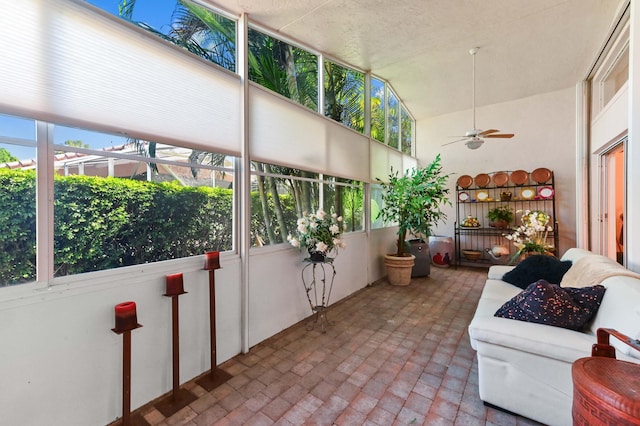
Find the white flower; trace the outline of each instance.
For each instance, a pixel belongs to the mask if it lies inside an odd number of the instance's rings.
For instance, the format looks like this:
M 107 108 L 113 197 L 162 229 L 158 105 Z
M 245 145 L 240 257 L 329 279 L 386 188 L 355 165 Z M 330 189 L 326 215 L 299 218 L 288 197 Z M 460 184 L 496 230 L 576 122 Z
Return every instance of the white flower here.
M 328 214 L 321 208 L 314 213 L 309 214 L 305 212 L 301 217 L 297 219 L 297 231 L 286 238 L 293 247 L 309 249 L 329 253 L 333 252 L 337 254 L 338 249 L 346 247 L 344 243 L 340 238 L 341 233 L 348 227 L 343 222 L 343 218 L 335 213 Z
M 317 245 L 315 247 L 317 252 L 318 251 L 323 252 L 327 252 L 328 250 L 328 245 L 321 241 L 315 244 Z

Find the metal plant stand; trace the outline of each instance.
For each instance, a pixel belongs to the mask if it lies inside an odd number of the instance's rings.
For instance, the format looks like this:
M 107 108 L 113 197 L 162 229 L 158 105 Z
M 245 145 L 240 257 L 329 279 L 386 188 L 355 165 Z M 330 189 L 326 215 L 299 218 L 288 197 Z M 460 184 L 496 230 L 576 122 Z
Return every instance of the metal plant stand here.
M 336 273 L 332 258 L 327 257 L 322 261 L 311 260 L 310 258 L 304 259 L 305 265 L 302 271 L 302 281 L 311 310 L 314 318 L 307 327 L 307 330 L 312 330 L 318 322 L 322 333 L 326 333 L 326 326 L 331 325 L 327 317 L 327 312 L 333 284 Z M 327 277 L 328 273 L 331 276 Z

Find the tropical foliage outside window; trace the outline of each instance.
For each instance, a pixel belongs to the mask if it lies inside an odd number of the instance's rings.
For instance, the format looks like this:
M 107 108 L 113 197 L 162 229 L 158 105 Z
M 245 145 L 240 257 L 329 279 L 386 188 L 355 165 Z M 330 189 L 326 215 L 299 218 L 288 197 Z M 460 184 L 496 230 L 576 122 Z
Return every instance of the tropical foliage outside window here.
M 251 233 L 252 245 L 257 246 L 287 243 L 287 236 L 295 231 L 298 218 L 303 216 L 304 212 L 315 212 L 321 207 L 329 214 L 335 213 L 339 216 L 343 216 L 347 232 L 363 229 L 363 191 L 361 182 L 320 175 L 302 170 L 258 162 L 252 162 L 252 196 Z
M 85 0 L 88 2 L 126 20 L 139 27 L 196 55 L 231 71 L 236 71 L 236 23 L 232 20 L 215 13 L 209 9 L 188 0 Z
M 302 48 L 292 45 L 250 27 L 249 32 L 249 79 L 314 111 L 319 112 L 355 130 L 364 133 L 364 74 L 329 61 L 324 61 L 325 103 L 321 109 L 318 105 L 318 56 Z M 90 3 L 126 20 L 141 28 L 194 54 L 232 71 L 236 71 L 236 22 L 190 0 L 85 0 Z M 413 127 L 413 120 L 408 116 L 409 123 L 405 124 L 398 98 L 383 80 L 371 76 L 370 134 L 372 138 L 408 154 L 412 152 L 413 134 L 404 131 Z
M 329 61 L 324 61 L 324 88 L 325 116 L 329 117 L 338 122 L 361 133 L 364 133 L 364 74 Z
M 318 60 L 316 55 L 250 28 L 249 33 L 249 79 L 312 110 L 317 111 L 318 75 Z
M 371 101 L 371 137 L 380 142 L 385 143 L 385 123 L 386 119 L 385 112 L 386 105 L 385 88 L 385 82 L 371 76 L 371 95 L 370 93 Z
M 413 121 L 407 110 L 403 106 L 401 109 L 401 131 L 400 135 L 401 139 L 401 151 L 408 155 L 412 155 L 413 137 Z
M 387 93 L 387 107 L 388 111 L 387 116 L 387 143 L 390 147 L 399 149 L 399 127 L 400 121 L 399 112 L 399 103 L 397 97 L 389 87 Z

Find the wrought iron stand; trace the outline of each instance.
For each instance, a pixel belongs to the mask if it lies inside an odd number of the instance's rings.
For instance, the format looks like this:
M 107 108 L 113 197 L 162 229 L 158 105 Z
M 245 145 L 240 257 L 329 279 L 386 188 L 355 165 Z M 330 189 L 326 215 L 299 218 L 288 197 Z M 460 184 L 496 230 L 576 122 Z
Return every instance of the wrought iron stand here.
M 331 324 L 327 317 L 327 312 L 333 284 L 336 273 L 332 258 L 327 258 L 323 261 L 315 261 L 308 258 L 303 260 L 306 264 L 302 271 L 302 280 L 308 301 L 314 317 L 307 330 L 312 330 L 318 322 L 322 333 L 326 333 L 326 326 Z M 326 277 L 328 273 L 331 277 Z

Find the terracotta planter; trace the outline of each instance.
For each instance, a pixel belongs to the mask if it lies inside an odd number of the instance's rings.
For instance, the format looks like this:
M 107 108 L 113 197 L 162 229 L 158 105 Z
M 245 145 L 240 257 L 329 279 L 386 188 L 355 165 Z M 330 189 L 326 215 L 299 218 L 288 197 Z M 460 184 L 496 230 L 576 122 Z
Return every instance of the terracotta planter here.
M 410 284 L 411 280 L 412 269 L 415 261 L 415 255 L 410 254 L 400 257 L 395 256 L 395 254 L 388 254 L 384 256 L 384 261 L 387 271 L 389 284 L 399 286 L 406 286 Z

